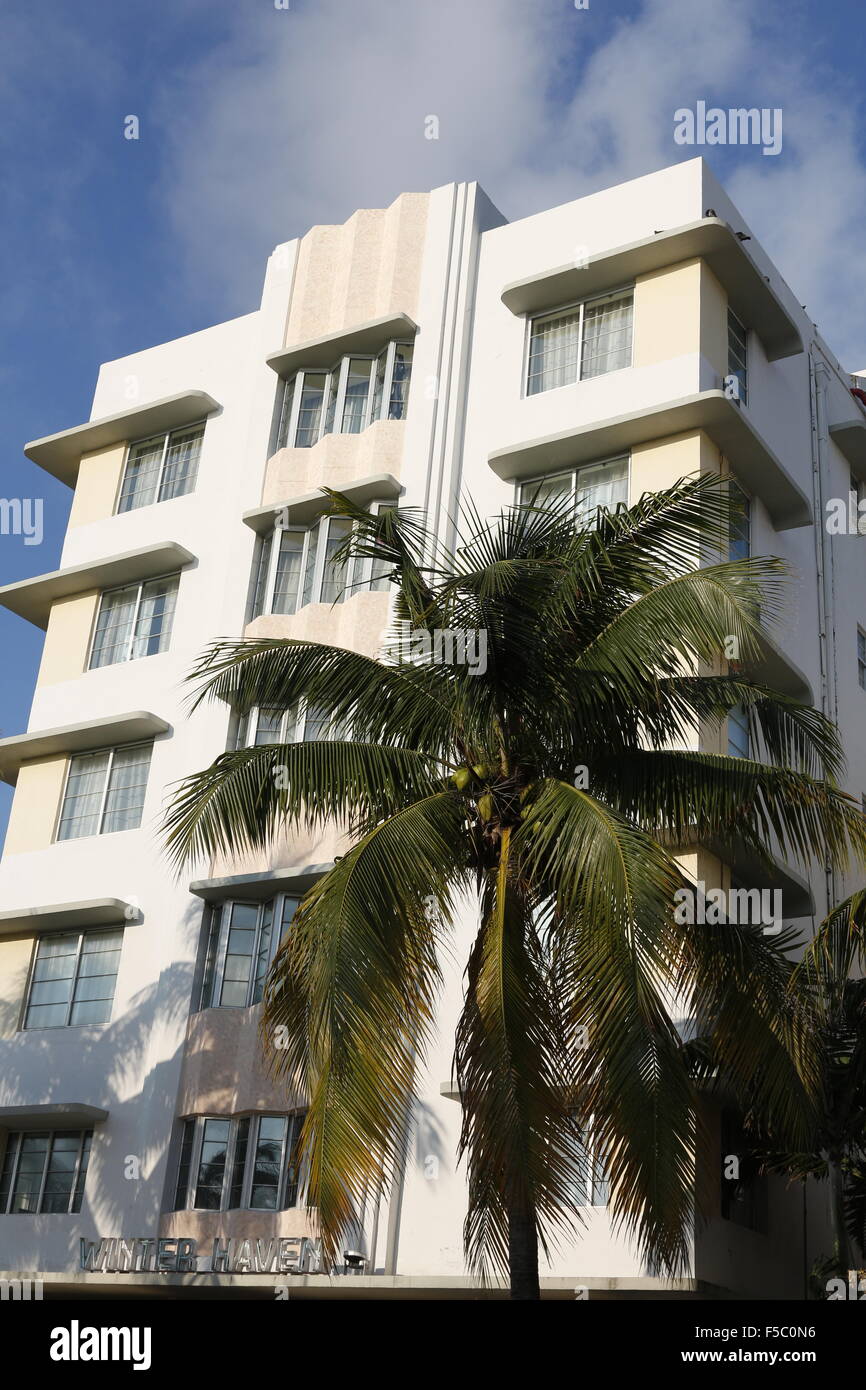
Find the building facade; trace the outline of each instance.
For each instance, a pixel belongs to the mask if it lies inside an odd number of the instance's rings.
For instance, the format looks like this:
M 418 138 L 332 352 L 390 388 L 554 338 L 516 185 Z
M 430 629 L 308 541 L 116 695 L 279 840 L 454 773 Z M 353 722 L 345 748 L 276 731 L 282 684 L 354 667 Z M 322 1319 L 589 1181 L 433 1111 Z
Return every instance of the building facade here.
M 769 684 L 814 703 L 838 723 L 849 760 L 848 790 L 866 792 L 866 567 L 856 508 L 866 485 L 866 414 L 845 373 L 706 165 L 697 159 L 509 224 L 476 184 L 452 184 L 313 230 L 273 252 L 256 312 L 102 366 L 89 422 L 27 445 L 27 457 L 75 490 L 59 570 L 0 590 L 0 602 L 47 633 L 27 732 L 0 740 L 0 775 L 16 789 L 0 873 L 0 1275 L 40 1281 L 47 1296 L 474 1296 L 461 1253 L 466 1180 L 455 1162 L 460 1107 L 448 1078 L 462 980 L 456 964 L 442 1000 L 440 1032 L 425 1065 L 401 1183 L 388 1194 L 370 1193 L 346 1269 L 322 1271 L 293 1146 L 304 1103 L 269 1079 L 257 1049 L 262 979 L 299 898 L 340 851 L 336 833 L 287 840 L 268 858 L 201 864 L 180 880 L 168 868 L 158 826 L 173 785 L 235 742 L 317 736 L 316 710 L 258 711 L 242 723 L 217 703 L 190 712 L 185 675 L 207 642 L 221 637 L 304 636 L 376 654 L 390 619 L 388 586 L 372 572 L 339 603 L 342 580 L 329 561 L 342 525 L 325 517 L 324 484 L 369 504 L 421 506 L 447 542 L 461 497 L 490 513 L 539 488 L 614 504 L 698 471 L 729 472 L 748 500 L 748 521 L 732 538 L 732 554 L 780 554 L 793 568 L 792 605 L 754 670 Z M 546 1297 L 803 1296 L 807 1267 L 825 1248 L 826 1193 L 766 1181 L 733 1190 L 717 1178 L 717 1215 L 695 1233 L 691 1270 L 679 1282 L 660 1279 L 610 1225 L 601 1163 L 579 1201 L 584 1223 L 542 1274 Z M 780 867 L 767 879 L 736 852 L 685 848 L 685 868 L 704 885 L 780 890 L 785 922 L 810 923 L 854 884 Z M 747 733 L 734 716 L 717 751 L 747 752 Z M 731 1116 L 710 1114 L 720 1153 L 732 1151 Z

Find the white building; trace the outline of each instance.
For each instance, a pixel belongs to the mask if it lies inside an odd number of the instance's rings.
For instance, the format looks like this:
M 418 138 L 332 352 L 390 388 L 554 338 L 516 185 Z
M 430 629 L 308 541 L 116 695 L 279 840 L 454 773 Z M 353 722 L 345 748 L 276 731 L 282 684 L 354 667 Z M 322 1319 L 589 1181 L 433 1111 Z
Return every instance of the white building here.
M 271 862 L 205 864 L 178 882 L 167 867 L 157 828 L 172 783 L 209 763 L 235 735 L 229 709 L 212 704 L 189 716 L 184 676 L 206 643 L 219 636 L 304 635 L 376 652 L 390 600 L 378 586 L 330 606 L 321 483 L 363 499 L 423 506 L 447 539 L 456 499 L 468 493 L 490 513 L 513 500 L 520 481 L 584 469 L 579 486 L 616 501 L 705 468 L 732 472 L 750 501 L 750 549 L 790 560 L 797 582 L 786 629 L 767 643 L 761 677 L 816 704 L 838 722 L 849 758 L 849 790 L 866 791 L 866 559 L 854 525 L 836 535 L 823 524 L 829 503 L 861 496 L 866 478 L 866 415 L 839 364 L 706 165 L 696 159 L 508 225 L 476 184 L 451 184 L 310 232 L 274 250 L 256 312 L 102 366 L 90 421 L 26 446 L 28 458 L 75 489 L 59 570 L 0 590 L 0 602 L 47 631 L 28 732 L 0 741 L 0 776 L 17 787 L 0 872 L 0 1233 L 3 1278 L 40 1277 L 47 1293 L 162 1290 L 177 1298 L 193 1283 L 269 1296 L 289 1282 L 293 1295 L 468 1295 L 461 1243 L 466 1187 L 454 1160 L 460 1112 L 448 1082 L 461 972 L 451 980 L 399 1191 L 368 1203 L 358 1241 L 364 1273 L 346 1278 L 286 1271 L 314 1262 L 310 1222 L 286 1159 L 299 1106 L 268 1081 L 257 1055 L 257 987 L 280 921 L 334 854 L 334 838 L 287 843 Z M 697 1237 L 686 1292 L 802 1297 L 806 1268 L 823 1249 L 826 1193 L 767 1183 L 720 1213 Z M 613 1297 L 672 1293 L 609 1227 L 601 1173 L 573 1246 L 542 1272 L 546 1293 L 572 1298 L 577 1285 Z M 854 884 L 806 881 L 779 866 L 786 921 L 812 918 Z M 722 885 L 755 869 L 699 850 L 686 855 L 695 878 Z M 269 550 L 276 513 L 287 507 L 290 526 Z

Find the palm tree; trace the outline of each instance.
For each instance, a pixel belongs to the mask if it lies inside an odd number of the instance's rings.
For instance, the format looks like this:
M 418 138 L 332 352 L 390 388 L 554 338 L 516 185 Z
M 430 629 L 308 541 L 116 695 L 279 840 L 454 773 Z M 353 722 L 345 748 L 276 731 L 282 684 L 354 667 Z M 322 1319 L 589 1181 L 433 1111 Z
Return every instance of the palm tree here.
M 804 1012 L 820 1081 L 817 1106 L 812 1123 L 798 1148 L 781 1151 L 763 1134 L 755 1147 L 767 1171 L 786 1174 L 797 1180 L 815 1179 L 829 1181 L 833 1255 L 819 1264 L 823 1277 L 832 1272 L 846 1277 L 853 1264 L 855 1250 L 861 1263 L 866 1257 L 866 978 L 866 890 L 860 890 L 836 906 L 826 917 L 792 974 L 792 992 L 797 1006 Z
M 392 1182 L 403 1161 L 415 1081 L 433 1026 L 443 950 L 468 900 L 475 920 L 453 1062 L 463 1113 L 459 1151 L 468 1171 L 467 1261 L 479 1278 L 508 1274 L 513 1298 L 539 1298 L 539 1256 L 574 1229 L 588 1127 L 611 1175 L 612 1217 L 659 1270 L 683 1267 L 694 1199 L 695 1097 L 690 1067 L 672 1016 L 674 997 L 688 998 L 732 1080 L 793 1129 L 808 1122 L 811 1087 L 804 1040 L 784 1001 L 788 964 L 759 928 L 680 925 L 673 910 L 674 891 L 685 882 L 674 848 L 734 837 L 769 864 L 771 840 L 788 857 L 844 863 L 850 845 L 866 852 L 863 818 L 837 784 L 842 759 L 835 729 L 817 712 L 739 675 L 707 673 L 734 637 L 746 662 L 758 652 L 760 627 L 777 613 L 786 578 L 779 560 L 724 561 L 735 504 L 720 480 L 702 477 L 641 498 L 634 506 L 578 512 L 572 503 L 511 507 L 489 523 L 470 508 L 455 552 L 437 543 L 416 511 L 393 508 L 374 517 L 326 488 L 332 510 L 355 521 L 341 556 L 372 558 L 396 586 L 393 613 L 412 631 L 485 633 L 486 670 L 418 652 L 414 660 L 378 659 L 307 640 L 222 641 L 207 649 L 194 670 L 197 698 L 286 709 L 301 700 L 328 712 L 342 736 L 319 742 L 237 749 L 181 784 L 167 818 L 167 846 L 179 863 L 202 854 L 240 854 L 304 827 L 343 822 L 352 845 L 307 895 L 270 971 L 261 1032 L 273 1069 L 304 1090 L 310 1104 L 301 1139 L 326 1259 L 334 1259 L 367 1185 Z M 745 706 L 764 761 L 696 751 L 696 730 L 719 725 L 734 706 Z

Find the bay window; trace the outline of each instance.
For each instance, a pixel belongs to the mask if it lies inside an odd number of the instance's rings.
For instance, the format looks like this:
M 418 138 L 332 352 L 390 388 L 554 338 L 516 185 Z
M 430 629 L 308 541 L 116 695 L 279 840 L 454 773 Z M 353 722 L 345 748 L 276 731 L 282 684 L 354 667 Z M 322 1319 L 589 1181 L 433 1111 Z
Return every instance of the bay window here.
M 351 533 L 352 521 L 345 517 L 326 515 L 307 526 L 276 526 L 274 530 L 260 539 L 254 563 L 254 577 L 252 589 L 251 619 L 266 613 L 290 615 L 311 603 L 336 603 L 360 589 L 379 590 L 388 588 L 388 581 L 382 565 L 363 557 L 340 563 L 335 554 Z M 375 503 L 374 509 L 387 504 Z
M 630 289 L 599 296 L 575 305 L 537 316 L 531 320 L 526 395 L 532 395 L 631 366 L 634 292 Z
M 225 1210 L 242 1209 L 276 1211 L 297 1206 L 300 1188 L 296 1148 L 306 1112 L 299 1111 L 288 1115 L 256 1114 L 232 1117 L 199 1116 L 186 1119 L 183 1124 L 174 1209 Z
M 259 1003 L 263 997 L 265 978 L 281 941 L 289 928 L 300 899 L 286 894 L 280 894 L 265 903 L 237 901 L 226 901 L 209 908 L 205 962 L 200 1008 L 223 1007 L 245 1008 Z
M 235 748 L 240 748 L 302 742 L 311 742 L 343 736 L 325 711 L 302 701 L 286 710 L 273 707 L 255 707 L 240 718 L 234 742 Z
M 392 341 L 376 356 L 344 356 L 328 369 L 299 369 L 283 386 L 277 440 L 277 449 L 286 447 L 309 448 L 330 432 L 358 434 L 379 419 L 405 419 L 414 343 Z

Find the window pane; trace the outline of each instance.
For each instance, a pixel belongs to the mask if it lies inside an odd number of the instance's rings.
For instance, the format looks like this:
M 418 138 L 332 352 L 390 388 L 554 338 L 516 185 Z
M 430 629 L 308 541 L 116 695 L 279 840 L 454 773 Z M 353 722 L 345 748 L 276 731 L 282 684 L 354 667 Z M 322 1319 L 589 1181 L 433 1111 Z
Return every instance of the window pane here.
M 738 705 L 729 711 L 728 718 L 728 756 L 750 758 L 750 739 L 748 713 L 743 705 Z
M 109 780 L 102 825 L 102 834 L 140 827 L 152 749 L 152 744 L 115 750 Z
M 628 459 L 620 459 L 586 467 L 577 471 L 575 485 L 576 506 L 579 515 L 593 512 L 599 505 L 614 510 L 619 502 L 627 501 L 628 485 Z
M 286 447 L 287 443 L 296 383 L 298 378 L 292 377 L 283 384 L 280 409 L 280 417 L 277 435 L 276 446 L 278 450 Z
M 71 1212 L 79 1212 L 81 1207 L 92 1142 L 93 1131 L 85 1131 L 83 1138 L 79 1168 L 70 1208 Z
M 10 1131 L 6 1137 L 2 1173 L 0 1173 L 0 1213 L 7 1213 L 11 1192 L 12 1180 L 21 1135 Z
M 251 1003 L 255 1004 L 261 1001 L 263 995 L 264 983 L 271 957 L 273 929 L 273 903 L 269 902 L 263 907 L 261 929 L 256 957 L 255 970 Z
M 344 404 L 341 426 L 341 433 L 359 433 L 364 428 L 372 365 L 370 359 L 350 359 L 348 366 Z
M 267 746 L 281 743 L 284 717 L 284 711 L 277 709 L 259 709 L 257 719 L 254 746 Z
M 74 1024 L 99 1024 L 109 1022 L 114 995 L 122 942 L 122 931 L 87 933 L 83 938 L 77 978 L 73 995 L 73 1003 L 70 1022 Z
M 736 484 L 731 484 L 730 490 L 733 501 L 739 505 L 742 510 L 740 516 L 732 516 L 730 525 L 729 540 L 729 560 L 734 561 L 749 559 L 751 551 L 750 542 L 750 501 Z
M 194 1207 L 215 1210 L 220 1209 L 222 1202 L 222 1191 L 230 1127 L 230 1121 L 226 1120 L 208 1119 L 204 1121 L 201 1153 L 196 1185 Z
M 389 404 L 388 418 L 394 420 L 405 419 L 407 411 L 408 393 L 411 376 L 414 346 L 411 344 L 397 343 L 395 353 Z
M 371 420 L 375 421 L 382 418 L 382 413 L 387 366 L 388 352 L 387 347 L 379 355 L 376 360 L 373 391 L 373 398 L 371 412 Z
M 179 430 L 172 433 L 169 438 L 165 464 L 159 492 L 159 500 L 163 501 L 189 493 L 193 489 L 196 479 L 203 435 L 203 426 L 198 426 L 191 429 Z
M 121 513 L 153 503 L 156 499 L 165 441 L 164 435 L 157 438 L 140 442 L 130 447 L 117 510 Z
M 130 642 L 139 589 L 138 584 L 103 593 L 100 604 L 89 665 L 92 669 L 127 660 L 129 656 Z
M 243 1180 L 248 1148 L 250 1121 L 249 1117 L 243 1117 L 237 1123 L 234 1153 L 228 1205 L 231 1210 L 241 1207 L 243 1192 Z
M 41 1205 L 41 1212 L 65 1212 L 69 1210 L 81 1142 L 80 1133 L 55 1133 L 52 1139 Z
M 195 1121 L 191 1119 L 186 1119 L 183 1125 L 177 1183 L 175 1197 L 175 1210 L 183 1210 L 188 1204 L 190 1170 L 195 1132 Z
M 221 1006 L 246 1007 L 248 1002 L 249 985 L 258 924 L 258 908 L 253 904 L 234 903 L 231 908 L 231 921 L 228 939 L 220 1001 Z
M 143 585 L 132 650 L 133 658 L 155 654 L 168 648 L 180 576 L 174 576 L 153 580 Z
M 23 1134 L 21 1139 L 19 1163 L 9 1209 L 13 1213 L 35 1213 L 38 1209 L 40 1191 L 48 1154 L 50 1137 L 47 1133 Z
M 525 505 L 544 507 L 551 502 L 555 503 L 573 494 L 574 474 L 570 472 L 547 478 L 536 479 L 521 485 L 519 495 L 520 504 Z
M 745 405 L 747 402 L 747 337 L 745 327 L 732 310 L 728 309 L 727 319 L 728 329 L 728 374 L 736 378 L 739 390 L 739 398 Z
M 626 295 L 611 299 L 591 302 L 586 305 L 584 311 L 583 339 L 581 379 L 589 378 L 629 366 L 631 362 L 632 339 L 633 296 L 631 292 Z
M 222 907 L 213 907 L 208 914 L 208 936 L 202 984 L 201 1008 L 210 1008 L 217 1002 L 214 998 L 216 967 L 218 956 L 220 931 L 223 911 Z
M 321 425 L 323 403 L 327 380 L 326 374 L 304 372 L 298 419 L 294 443 L 296 447 L 309 447 L 318 441 Z
M 313 601 L 316 565 L 319 547 L 322 542 L 324 531 L 321 524 L 316 524 L 307 534 L 302 589 L 299 607 L 305 606 Z
M 528 395 L 534 394 L 575 382 L 578 375 L 579 329 L 580 310 L 573 310 L 566 313 L 534 320 L 531 329 L 527 390 Z
M 42 937 L 38 943 L 24 1024 L 25 1028 L 65 1026 L 67 1020 L 78 952 L 79 933 L 64 933 L 58 936 Z
M 271 611 L 280 614 L 293 614 L 297 609 L 305 535 L 304 531 L 292 531 L 284 530 L 279 532 L 280 539 Z
M 351 520 L 331 517 L 327 522 L 327 535 L 321 597 L 320 602 L 331 603 L 342 600 L 346 595 L 344 591 L 348 578 L 348 566 L 346 562 L 335 562 L 333 557 L 352 530 Z
M 99 813 L 110 756 L 108 752 L 75 755 L 71 760 L 57 836 L 58 841 L 99 833 Z
M 306 1112 L 302 1111 L 290 1116 L 290 1125 L 285 1162 L 286 1173 L 284 1193 L 283 1208 L 293 1207 L 297 1204 L 299 1179 L 298 1151 L 298 1143 Z
M 266 536 L 259 538 L 257 545 L 257 552 L 254 564 L 254 578 L 251 605 L 251 617 L 257 617 L 266 611 L 267 597 L 267 584 L 272 547 L 276 533 L 272 532 Z
M 259 1120 L 257 1144 L 255 1151 L 250 1196 L 250 1207 L 255 1209 L 277 1210 L 283 1152 L 287 1123 L 286 1118 L 263 1116 Z

